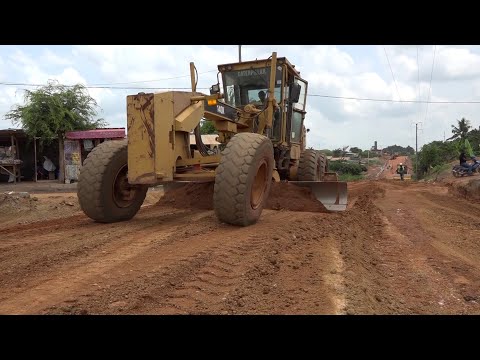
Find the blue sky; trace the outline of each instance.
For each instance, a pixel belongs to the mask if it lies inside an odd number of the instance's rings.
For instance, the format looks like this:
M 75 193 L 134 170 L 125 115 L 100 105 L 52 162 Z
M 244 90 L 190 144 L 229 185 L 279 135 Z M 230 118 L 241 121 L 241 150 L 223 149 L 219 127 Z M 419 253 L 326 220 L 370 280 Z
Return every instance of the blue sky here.
M 478 101 L 480 97 L 480 52 L 478 46 L 415 46 L 364 45 L 340 46 L 300 45 L 242 45 L 242 60 L 268 57 L 275 50 L 279 56 L 284 56 L 300 70 L 302 75 L 309 83 L 309 94 L 360 98 L 416 100 L 455 101 Z M 88 86 L 103 84 L 118 87 L 137 87 L 142 89 L 89 89 L 90 94 L 96 99 L 102 110 L 99 115 L 107 120 L 112 127 L 126 127 L 126 96 L 141 91 L 157 91 L 171 87 L 189 87 L 189 62 L 194 61 L 200 74 L 198 87 L 207 88 L 216 81 L 216 64 L 238 61 L 238 45 L 146 46 L 86 46 L 82 45 L 64 46 L 10 46 L 0 46 L 0 82 L 44 84 L 51 78 L 68 85 L 82 83 Z M 335 148 L 348 145 L 369 148 L 376 140 L 380 146 L 398 145 L 415 147 L 415 123 L 420 122 L 419 145 L 451 135 L 451 124 L 463 117 L 469 119 L 474 127 L 480 127 L 480 104 L 428 104 L 381 102 L 326 98 L 310 96 L 307 100 L 307 125 L 311 130 L 308 135 L 308 145 L 317 148 Z M 14 126 L 3 117 L 14 105 L 23 103 L 23 86 L 0 85 L 0 129 Z M 432 75 L 432 64 L 435 51 L 435 61 Z

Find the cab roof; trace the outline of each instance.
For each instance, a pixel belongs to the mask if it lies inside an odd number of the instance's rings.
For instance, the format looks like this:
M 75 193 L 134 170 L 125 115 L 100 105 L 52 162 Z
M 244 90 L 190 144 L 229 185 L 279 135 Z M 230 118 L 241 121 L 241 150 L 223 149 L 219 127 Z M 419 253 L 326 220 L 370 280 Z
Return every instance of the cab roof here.
M 258 59 L 254 60 L 223 64 L 218 65 L 218 69 L 221 73 L 226 70 L 230 70 L 235 67 L 247 68 L 251 65 L 256 65 L 256 67 L 265 66 L 270 61 L 270 57 L 266 59 Z M 285 57 L 277 57 L 277 64 L 286 64 L 289 72 L 294 74 L 295 76 L 300 77 L 300 72 L 295 69 L 295 65 L 291 64 Z

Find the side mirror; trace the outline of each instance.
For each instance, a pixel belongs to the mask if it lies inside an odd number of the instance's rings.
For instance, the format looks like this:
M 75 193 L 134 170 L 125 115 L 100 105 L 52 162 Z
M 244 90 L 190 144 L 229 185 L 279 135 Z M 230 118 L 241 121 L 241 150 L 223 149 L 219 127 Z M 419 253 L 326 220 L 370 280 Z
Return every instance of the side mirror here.
M 294 83 L 290 85 L 290 91 L 289 98 L 292 103 L 297 103 L 299 100 L 301 89 L 301 85 L 297 83 Z
M 210 95 L 217 94 L 220 92 L 220 87 L 218 83 L 213 85 L 212 85 L 210 89 Z

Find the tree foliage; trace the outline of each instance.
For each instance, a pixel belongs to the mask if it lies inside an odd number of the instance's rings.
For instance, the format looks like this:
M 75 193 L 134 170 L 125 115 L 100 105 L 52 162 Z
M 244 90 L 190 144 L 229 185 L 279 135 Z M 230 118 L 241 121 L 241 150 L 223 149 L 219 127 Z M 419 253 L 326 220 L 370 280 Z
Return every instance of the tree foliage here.
M 465 141 L 462 142 L 460 139 L 453 141 L 434 141 L 424 145 L 418 155 L 419 178 L 421 178 L 425 175 L 433 172 L 435 168 L 439 168 L 443 165 L 457 159 L 461 151 L 465 151 Z M 413 159 L 414 163 L 415 163 L 414 157 Z
M 413 155 L 415 152 L 415 150 L 410 146 L 405 147 L 407 148 L 397 145 L 392 145 L 383 149 L 383 151 L 389 154 L 393 154 L 398 153 L 396 154 L 406 156 L 410 155 Z
M 465 138 L 464 143 L 465 153 L 469 156 L 474 156 L 473 148 L 472 147 L 468 139 L 469 138 Z
M 201 123 L 200 130 L 201 134 L 215 134 L 217 133 L 215 128 L 213 122 L 208 120 L 206 120 Z
M 366 171 L 366 168 L 359 164 L 345 161 L 333 161 L 329 163 L 329 170 L 332 171 L 340 173 L 338 174 L 344 174 L 359 175 L 363 172 L 361 171 Z
M 83 85 L 79 84 L 72 86 L 62 85 L 55 81 L 49 81 L 48 84 L 35 90 L 25 90 L 25 105 L 16 105 L 15 108 L 6 114 L 6 118 L 11 120 L 14 125 L 20 125 L 29 136 L 34 137 L 40 137 L 40 142 L 49 143 L 56 138 L 62 138 L 67 131 L 92 129 L 105 126 L 106 122 L 102 119 L 96 119 L 97 111 L 97 103 L 88 93 L 87 89 Z
M 327 149 L 323 149 L 319 150 L 319 151 L 327 156 L 333 156 L 333 152 L 331 150 Z
M 357 147 L 351 147 L 350 150 L 350 152 L 358 154 L 361 154 L 362 153 L 362 149 L 361 149 Z
M 471 146 L 474 154 L 477 155 L 480 155 L 480 154 L 478 154 L 480 149 L 480 130 L 478 129 L 473 129 L 467 134 L 467 138 L 470 143 Z
M 471 128 L 470 121 L 464 118 L 460 119 L 462 120 L 457 120 L 457 126 L 453 125 L 451 125 L 453 135 L 449 138 L 446 140 L 454 140 L 459 139 L 463 142 L 466 138 L 468 133 Z
M 440 151 L 438 145 L 434 143 L 431 143 L 424 146 L 423 147 L 421 152 L 419 156 L 419 162 L 418 164 L 420 173 L 426 173 L 431 168 L 442 163 L 442 159 L 440 155 Z
M 338 148 L 336 149 L 335 149 L 332 151 L 333 157 L 341 157 L 343 153 L 342 149 Z
M 379 157 L 379 154 L 374 151 L 366 150 L 364 150 L 359 154 L 361 158 L 374 158 Z

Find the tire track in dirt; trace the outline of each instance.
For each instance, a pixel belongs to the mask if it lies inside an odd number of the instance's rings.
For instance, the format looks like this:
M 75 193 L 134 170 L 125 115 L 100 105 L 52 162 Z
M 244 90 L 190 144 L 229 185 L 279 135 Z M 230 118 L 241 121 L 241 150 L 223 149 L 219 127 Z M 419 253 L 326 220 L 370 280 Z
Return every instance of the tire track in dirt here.
M 141 269 L 148 274 L 132 281 L 127 281 L 112 288 L 107 295 L 108 300 L 103 299 L 103 294 L 98 295 L 102 298 L 96 301 L 106 302 L 107 314 L 110 306 L 115 312 L 119 300 L 126 296 L 130 298 L 132 293 L 136 295 L 139 291 L 142 305 L 129 303 L 128 313 L 133 313 L 145 311 L 151 311 L 155 313 L 170 313 L 173 307 L 177 313 L 185 313 L 181 305 L 175 305 L 175 301 L 157 303 L 153 305 L 154 310 L 150 310 L 151 306 L 144 299 L 158 299 L 149 292 L 153 289 L 153 293 L 161 294 L 160 298 L 170 298 L 175 299 L 175 286 L 189 280 L 195 280 L 201 268 L 207 266 L 207 271 L 222 269 L 222 265 L 217 264 L 214 256 L 212 265 L 207 263 L 215 254 L 217 250 L 229 245 L 233 247 L 229 252 L 233 254 L 238 251 L 237 256 L 241 256 L 249 246 L 245 248 L 235 243 L 242 241 L 249 241 L 249 238 L 243 239 L 242 235 L 249 232 L 249 228 L 239 228 L 221 224 L 213 217 L 213 212 L 209 212 L 210 216 L 196 219 L 202 223 L 194 223 L 192 227 L 168 237 L 161 243 L 155 244 L 156 249 L 155 262 L 162 264 L 158 269 Z M 215 229 L 213 236 L 208 238 L 205 229 Z M 105 309 L 90 309 L 89 311 L 104 313 Z M 118 310 L 123 311 L 124 301 L 120 300 L 122 307 Z M 80 302 L 74 306 L 84 309 Z M 268 214 L 261 222 L 268 222 Z M 224 251 L 218 251 L 225 255 Z M 91 299 L 87 299 L 87 305 Z M 209 265 L 212 269 L 208 270 Z
M 219 223 L 212 214 L 190 223 L 191 227 L 176 235 L 172 234 L 151 246 L 130 263 L 134 264 L 132 276 L 128 278 L 116 278 L 116 283 L 103 284 L 101 289 L 85 292 L 65 301 L 44 307 L 41 313 L 106 314 L 124 313 L 135 314 L 199 314 L 246 313 L 302 313 L 302 308 L 289 305 L 292 301 L 283 297 L 285 293 L 297 292 L 305 298 L 305 308 L 310 308 L 317 313 L 336 313 L 338 290 L 333 285 L 334 277 L 324 269 L 339 271 L 335 256 L 323 250 L 319 252 L 317 248 L 324 239 L 323 229 L 312 235 L 307 221 L 319 218 L 326 222 L 332 214 L 299 213 L 266 211 L 260 221 L 252 227 L 240 228 Z M 304 247 L 310 247 L 309 254 L 302 257 Z M 331 239 L 333 252 L 336 239 Z M 289 229 L 298 222 L 300 227 Z M 145 265 L 154 262 L 155 266 Z
M 226 314 L 335 314 L 343 312 L 344 300 L 342 294 L 342 277 L 338 275 L 341 271 L 341 264 L 337 263 L 338 243 L 334 238 L 321 231 L 312 232 L 297 228 L 278 237 L 274 243 L 264 247 L 258 256 L 259 260 L 255 266 L 246 272 L 239 285 L 226 299 Z M 315 216 L 308 214 L 302 218 L 296 217 L 293 224 L 301 223 L 306 219 L 314 222 Z
M 60 271 L 65 274 L 52 280 L 44 279 L 36 279 L 42 284 L 22 292 L 21 297 L 16 297 L 7 302 L 0 303 L 0 310 L 10 312 L 9 305 L 14 303 L 17 308 L 22 302 L 20 298 L 24 298 L 28 301 L 33 293 L 49 294 L 47 301 L 54 301 L 56 297 L 51 295 L 54 288 L 58 288 L 59 283 L 66 282 L 66 278 L 70 278 L 72 285 L 66 285 L 58 295 L 63 296 L 73 296 L 76 290 L 89 287 L 93 284 L 102 288 L 106 284 L 111 285 L 112 281 L 117 280 L 124 281 L 137 275 L 129 276 L 128 271 L 124 269 L 126 264 L 131 272 L 147 272 L 153 269 L 163 267 L 157 265 L 150 255 L 145 253 L 149 250 L 157 250 L 157 252 L 163 252 L 169 262 L 179 260 L 171 256 L 176 252 L 169 249 L 174 242 L 183 243 L 189 236 L 201 234 L 205 235 L 215 228 L 215 221 L 212 211 L 199 211 L 193 212 L 187 216 L 182 212 L 177 210 L 168 221 L 164 222 L 163 226 L 153 225 L 139 232 L 134 230 L 131 236 L 123 237 L 116 242 L 103 247 L 103 251 L 81 261 L 77 261 L 75 265 L 69 264 L 68 269 L 56 269 L 56 273 Z M 193 228 L 182 231 L 186 223 L 194 223 Z M 78 267 L 87 269 L 79 272 Z M 38 306 L 28 311 L 35 311 Z M 192 243 L 184 245 L 191 247 Z M 89 281 L 94 278 L 98 280 Z M 186 237 L 180 239 L 182 235 Z
M 128 263 L 133 258 L 144 251 L 152 242 L 160 241 L 182 227 L 184 217 L 188 219 L 188 212 L 177 210 L 161 215 L 152 216 L 131 222 L 131 229 L 125 230 L 125 223 L 109 225 L 111 232 L 103 237 L 93 236 L 75 237 L 75 247 L 71 242 L 64 246 L 70 249 L 66 252 L 62 250 L 52 254 L 47 251 L 56 247 L 58 236 L 54 239 L 48 238 L 54 242 L 46 245 L 50 248 L 39 254 L 35 248 L 29 253 L 34 258 L 20 263 L 14 271 L 10 269 L 6 271 L 6 276 L 2 276 L 2 282 L 12 286 L 2 286 L 0 306 L 0 313 L 25 312 L 35 312 L 46 302 L 54 301 L 82 289 L 102 282 L 99 276 L 121 264 Z M 124 270 L 118 269 L 111 276 L 127 276 Z M 2 263 L 2 268 L 7 264 Z M 87 245 L 88 251 L 84 250 Z
M 230 291 L 235 288 L 236 282 L 241 278 L 243 273 L 247 268 L 242 260 L 260 249 L 262 245 L 262 240 L 258 238 L 245 238 L 241 243 L 226 246 L 224 250 L 222 247 L 215 247 L 209 255 L 209 261 L 204 263 L 197 270 L 196 274 L 185 279 L 183 283 L 178 286 L 166 297 L 166 301 L 162 303 L 163 310 L 160 311 L 166 315 L 170 312 L 173 314 L 180 312 L 186 314 L 190 313 L 194 309 L 195 313 L 209 313 L 221 312 L 224 307 L 224 302 Z
M 342 236 L 342 254 L 346 265 L 344 274 L 347 301 L 346 314 L 414 314 L 451 313 L 462 311 L 464 305 L 457 303 L 449 307 L 444 304 L 438 294 L 452 291 L 446 279 L 439 279 L 439 275 L 427 260 L 427 254 L 432 251 L 428 244 L 428 234 L 424 232 L 415 212 L 409 209 L 409 205 L 414 204 L 418 206 L 418 194 L 399 190 L 400 186 L 384 182 L 370 188 L 366 187 L 349 214 L 345 213 L 345 225 L 351 229 L 350 236 Z
M 61 266 L 75 258 L 87 258 L 99 252 L 111 242 L 117 247 L 124 242 L 128 243 L 132 237 L 135 237 L 138 231 L 150 228 L 156 229 L 159 225 L 168 226 L 170 220 L 179 217 L 183 213 L 180 209 L 167 212 L 156 211 L 150 214 L 146 213 L 143 217 L 134 220 L 129 223 L 109 224 L 99 224 L 85 218 L 79 223 L 75 223 L 61 231 L 56 231 L 40 234 L 33 238 L 26 239 L 24 233 L 20 231 L 0 240 L 0 285 L 7 290 L 10 285 L 17 287 L 19 282 L 26 286 L 27 280 L 33 279 L 47 270 L 54 272 Z M 27 237 L 31 226 L 27 225 Z M 16 239 L 20 239 L 17 244 Z
M 439 255 L 427 257 L 427 261 L 443 278 L 447 279 L 452 289 L 442 302 L 452 302 L 462 304 L 463 309 L 460 313 L 480 313 L 480 265 L 478 261 L 480 257 L 480 245 L 477 240 L 480 235 L 480 206 L 464 199 L 459 199 L 446 191 L 443 196 L 427 192 L 422 194 L 428 203 L 434 207 L 425 206 L 417 211 L 423 227 L 429 234 L 429 244 L 432 248 L 432 254 L 436 253 Z
M 382 230 L 383 223 L 379 217 L 379 211 L 374 204 L 374 200 L 385 196 L 385 190 L 380 182 L 366 182 L 358 185 L 356 189 L 357 199 L 354 205 L 340 216 L 339 227 L 333 229 L 334 235 L 340 238 L 341 248 L 340 252 L 344 264 L 343 269 L 343 286 L 345 297 L 345 314 L 372 314 L 386 312 L 394 312 L 390 309 L 394 301 L 389 293 L 388 286 L 389 278 L 382 274 L 377 265 L 382 263 L 376 248 L 379 241 L 386 242 Z
M 479 252 L 476 242 L 464 242 L 463 247 L 457 246 L 452 231 L 452 224 L 456 227 L 456 222 L 462 227 L 475 219 L 470 215 L 478 214 L 479 209 L 466 203 L 453 198 L 441 188 L 415 185 L 409 187 L 408 191 L 399 191 L 387 186 L 388 196 L 377 203 L 383 213 L 384 233 L 383 239 L 391 239 L 388 243 L 382 245 L 381 251 L 376 250 L 384 265 L 380 274 L 386 274 L 390 279 L 389 293 L 396 296 L 398 308 L 393 311 L 406 314 L 449 314 L 478 313 L 480 309 L 477 302 L 480 270 L 472 258 L 472 266 L 464 266 L 469 262 L 464 259 L 472 252 L 472 243 Z

